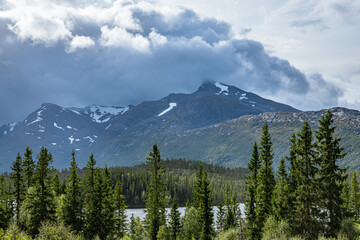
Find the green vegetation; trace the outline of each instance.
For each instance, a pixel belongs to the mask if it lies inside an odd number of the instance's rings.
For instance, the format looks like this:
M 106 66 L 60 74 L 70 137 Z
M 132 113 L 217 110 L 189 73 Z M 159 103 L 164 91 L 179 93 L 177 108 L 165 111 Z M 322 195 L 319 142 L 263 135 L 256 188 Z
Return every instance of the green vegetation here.
M 51 165 L 53 156 L 43 147 L 34 164 L 28 164 L 32 154 L 31 150 L 27 148 L 23 159 L 19 153 L 13 163 L 11 175 L 0 174 L 0 239 L 167 239 L 199 239 L 204 240 L 221 239 L 360 239 L 359 215 L 360 209 L 360 190 L 357 173 L 353 173 L 350 181 L 345 169 L 338 166 L 338 162 L 345 154 L 336 135 L 330 110 L 319 122 L 319 129 L 314 132 L 306 121 L 301 131 L 290 138 L 290 153 L 281 159 L 276 176 L 273 170 L 273 144 L 268 125 L 264 124 L 259 147 L 255 141 L 249 165 L 250 174 L 244 168 L 231 169 L 179 159 L 162 161 L 156 143 L 149 154 L 147 164 L 129 168 L 117 167 L 108 169 L 106 165 L 103 169 L 96 167 L 96 159 L 91 155 L 85 169 L 78 170 L 74 151 L 69 171 L 55 172 Z M 146 217 L 144 221 L 133 216 L 127 222 L 125 211 L 129 201 L 126 194 L 128 190 L 132 196 L 143 196 L 146 207 Z M 178 209 L 179 203 L 178 199 L 186 203 L 185 215 L 181 217 Z M 239 202 L 246 200 L 245 220 L 241 218 Z M 212 207 L 215 203 L 219 205 L 216 220 Z M 167 216 L 165 208 L 171 204 L 171 209 Z M 142 205 L 140 197 L 135 204 Z M 247 186 L 245 190 L 245 178 Z

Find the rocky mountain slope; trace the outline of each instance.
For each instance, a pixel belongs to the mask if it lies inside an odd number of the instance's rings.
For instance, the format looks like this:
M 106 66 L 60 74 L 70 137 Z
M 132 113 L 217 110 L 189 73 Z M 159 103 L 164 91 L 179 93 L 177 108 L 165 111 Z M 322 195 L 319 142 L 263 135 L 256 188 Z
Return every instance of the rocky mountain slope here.
M 265 99 L 255 94 L 222 83 L 206 82 L 196 91 L 190 94 L 172 94 L 157 101 L 147 101 L 135 106 L 121 107 L 111 107 L 94 105 L 83 108 L 65 108 L 52 104 L 44 104 L 32 113 L 23 122 L 7 124 L 0 127 L 0 170 L 8 170 L 18 151 L 22 153 L 27 145 L 31 146 L 36 156 L 41 146 L 47 147 L 54 157 L 54 167 L 59 168 L 68 167 L 72 148 L 76 151 L 80 166 L 84 166 L 92 151 L 99 165 L 105 164 L 112 165 L 134 165 L 145 161 L 153 143 L 158 143 L 163 157 L 181 157 L 230 166 L 247 166 L 254 140 L 259 139 L 262 124 L 267 120 L 270 124 L 270 131 L 273 136 L 277 161 L 282 155 L 287 153 L 288 139 L 293 132 L 300 129 L 303 121 L 307 120 L 315 127 L 323 111 L 315 112 L 302 112 L 287 105 Z M 350 163 L 353 168 L 359 167 L 355 160 L 360 154 L 355 144 L 360 143 L 359 134 L 359 112 L 340 108 L 334 110 L 339 129 L 338 134 L 344 137 L 344 146 L 349 153 L 342 163 Z

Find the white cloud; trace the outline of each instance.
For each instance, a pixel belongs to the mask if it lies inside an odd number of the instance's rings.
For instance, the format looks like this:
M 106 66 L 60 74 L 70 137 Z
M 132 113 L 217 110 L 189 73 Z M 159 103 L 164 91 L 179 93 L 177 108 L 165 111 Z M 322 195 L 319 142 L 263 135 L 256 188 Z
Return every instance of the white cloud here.
M 73 52 L 77 50 L 78 49 L 82 49 L 89 48 L 95 45 L 95 43 L 90 37 L 86 36 L 81 36 L 77 35 L 70 41 L 69 46 L 67 50 L 69 52 Z
M 104 26 L 102 27 L 101 28 L 101 35 L 100 42 L 103 46 L 110 47 L 115 47 L 130 48 L 140 52 L 148 52 L 149 50 L 149 44 L 150 46 L 148 39 L 139 34 L 133 34 L 128 32 L 124 29 L 119 27 L 115 27 L 111 29 L 108 28 L 108 26 Z
M 152 29 L 151 34 L 150 32 L 149 37 L 154 47 L 160 46 L 166 43 L 167 43 L 167 39 L 166 36 L 164 36 L 160 34 L 157 33 L 155 29 Z

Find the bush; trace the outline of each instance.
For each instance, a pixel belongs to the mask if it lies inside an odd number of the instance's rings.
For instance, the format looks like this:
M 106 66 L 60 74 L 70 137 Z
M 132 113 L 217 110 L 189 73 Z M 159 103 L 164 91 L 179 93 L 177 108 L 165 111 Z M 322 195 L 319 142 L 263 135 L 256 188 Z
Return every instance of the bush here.
M 286 240 L 290 238 L 290 229 L 289 225 L 286 221 L 282 221 L 278 222 L 275 218 L 274 216 L 270 216 L 267 220 L 264 226 L 263 231 L 263 235 L 262 239 L 265 240 L 275 240 L 273 239 L 282 240 Z
M 234 240 L 241 239 L 241 229 L 239 228 L 230 228 L 230 229 L 224 232 L 221 232 L 217 239 L 218 240 Z
M 35 238 L 39 240 L 41 239 L 52 240 L 81 240 L 84 239 L 80 236 L 76 235 L 73 233 L 66 227 L 62 224 L 57 224 L 50 222 L 43 222 L 39 230 L 39 235 Z

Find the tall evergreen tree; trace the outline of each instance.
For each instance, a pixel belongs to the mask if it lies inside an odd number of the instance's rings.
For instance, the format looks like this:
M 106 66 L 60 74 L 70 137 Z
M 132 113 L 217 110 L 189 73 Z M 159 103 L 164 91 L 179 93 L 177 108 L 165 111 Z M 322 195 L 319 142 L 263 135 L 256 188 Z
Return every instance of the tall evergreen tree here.
M 163 182 L 162 177 L 165 172 L 165 170 L 161 163 L 160 152 L 156 144 L 154 144 L 152 150 L 153 151 L 149 153 L 149 157 L 147 158 L 147 162 L 150 169 L 150 183 L 148 187 L 148 193 L 146 201 L 146 223 L 148 232 L 150 239 L 155 240 L 157 239 L 157 235 L 160 227 L 166 223 L 166 214 L 165 207 L 166 203 L 165 201 L 166 197 L 165 194 L 166 192 L 165 185 Z
M 277 175 L 277 182 L 274 191 L 274 196 L 273 201 L 274 211 L 273 211 L 275 216 L 278 221 L 283 220 L 289 221 L 290 220 L 289 209 L 290 211 L 289 200 L 289 195 L 290 195 L 288 182 L 288 176 L 287 176 L 285 160 L 281 158 L 279 167 Z
M 33 184 L 33 178 L 35 166 L 35 162 L 32 157 L 32 151 L 27 145 L 24 155 L 23 162 L 23 166 L 25 178 L 25 184 L 27 188 L 31 187 Z
M 307 121 L 305 122 L 300 133 L 299 132 L 296 144 L 296 154 L 297 156 L 295 164 L 293 167 L 294 174 L 296 178 L 296 188 L 294 192 L 295 203 L 294 204 L 294 221 L 293 226 L 295 234 L 299 234 L 308 239 L 313 239 L 318 236 L 319 228 L 317 221 L 319 217 L 319 209 L 318 190 L 316 186 L 317 179 L 316 178 L 317 174 L 316 161 L 316 153 L 314 147 L 312 131 Z
M 221 200 L 218 206 L 217 217 L 216 225 L 217 227 L 217 231 L 220 232 L 224 231 L 225 219 L 225 207 L 223 202 Z
M 28 224 L 29 232 L 33 237 L 37 234 L 40 226 L 43 221 L 55 221 L 55 202 L 51 184 L 51 176 L 53 170 L 51 166 L 52 160 L 52 156 L 46 148 L 42 147 L 38 156 L 37 157 L 36 171 L 34 175 L 34 190 L 32 194 L 27 196 L 29 202 L 28 207 L 29 213 Z
M 65 225 L 69 226 L 72 230 L 78 233 L 82 231 L 83 227 L 83 202 L 80 182 L 81 180 L 78 175 L 78 167 L 75 158 L 75 153 L 73 149 L 72 154 L 72 159 L 70 169 L 70 174 L 68 178 L 68 184 L 65 192 L 63 208 L 63 216 Z
M 179 234 L 181 230 L 180 213 L 178 209 L 178 202 L 176 196 L 174 196 L 171 206 L 170 215 L 169 227 L 170 233 L 170 238 L 175 240 L 176 239 L 179 237 Z
M 12 171 L 10 178 L 12 179 L 14 188 L 13 195 L 15 199 L 15 206 L 16 224 L 19 225 L 20 209 L 23 199 L 24 201 L 25 193 L 25 189 L 23 176 L 22 159 L 20 155 L 20 153 L 18 153 L 16 160 L 13 162 L 11 167 Z
M 273 157 L 272 143 L 267 123 L 265 123 L 263 127 L 262 132 L 260 152 L 260 156 L 259 158 L 262 164 L 259 170 L 258 179 L 259 184 L 257 189 L 256 196 L 256 221 L 255 219 L 256 228 L 261 232 L 266 220 L 272 213 L 272 202 L 273 190 L 276 184 L 274 175 L 272 167 Z
M 57 172 L 56 172 L 53 177 L 52 184 L 53 189 L 55 193 L 55 197 L 56 195 L 57 197 L 61 195 L 62 191 L 62 184 L 61 184 L 59 176 Z
M 349 206 L 348 206 L 350 211 L 357 221 L 360 217 L 360 190 L 359 183 L 357 177 L 357 173 L 355 170 L 352 175 L 350 188 L 349 197 Z
M 297 139 L 296 134 L 293 134 L 289 140 L 290 141 L 289 152 L 289 156 L 285 156 L 286 161 L 288 161 L 290 166 L 288 180 L 288 189 L 289 193 L 288 198 L 289 214 L 289 223 L 292 227 L 295 222 L 295 218 L 294 209 L 296 199 L 295 192 L 296 188 L 297 190 L 298 180 L 298 174 L 299 172 L 297 168 Z
M 214 235 L 213 222 L 212 201 L 212 196 L 211 191 L 210 182 L 207 176 L 207 172 L 205 170 L 202 175 L 201 192 L 199 202 L 199 206 L 198 211 L 199 219 L 201 222 L 201 226 L 202 226 L 200 238 L 202 240 L 211 240 Z
M 346 178 L 344 174 L 346 170 L 339 167 L 337 161 L 343 158 L 347 154 L 343 152 L 344 148 L 339 146 L 341 139 L 334 136 L 336 127 L 332 125 L 334 121 L 332 112 L 329 109 L 319 122 L 319 127 L 317 132 L 316 130 L 316 149 L 319 155 L 318 157 L 319 165 L 319 179 L 321 187 L 320 190 L 320 205 L 322 209 L 322 218 L 324 222 L 325 232 L 330 236 L 335 237 L 336 234 L 340 229 L 341 222 L 343 218 L 343 209 L 341 209 L 342 201 L 341 197 L 342 183 Z
M 198 170 L 196 174 L 196 181 L 194 182 L 193 191 L 193 195 L 192 193 L 193 200 L 192 204 L 195 209 L 198 209 L 200 205 L 200 201 L 202 193 L 202 184 L 204 171 L 202 162 L 200 162 L 199 165 Z
M 258 186 L 258 172 L 260 168 L 261 164 L 259 157 L 258 148 L 256 141 L 253 146 L 253 150 L 250 161 L 248 167 L 250 174 L 247 178 L 247 194 L 246 192 L 247 198 L 245 203 L 246 207 L 246 227 L 248 234 L 249 239 L 254 240 L 260 238 L 259 232 L 256 228 L 255 222 L 256 218 L 256 193 Z
M 5 229 L 8 227 L 10 220 L 12 216 L 12 204 L 10 188 L 10 181 L 6 181 L 4 174 L 1 174 L 0 177 L 0 228 Z
M 123 238 L 126 230 L 126 218 L 127 218 L 126 214 L 126 210 L 125 197 L 122 192 L 122 186 L 120 180 L 117 180 L 115 188 L 114 195 L 115 223 L 114 227 L 115 231 L 115 235 L 119 238 Z
M 102 231 L 99 235 L 101 240 L 102 239 L 106 239 L 106 236 L 113 233 L 114 229 L 114 203 L 112 187 L 112 182 L 109 170 L 108 169 L 107 164 L 105 164 L 105 167 L 103 173 L 104 178 L 102 188 L 102 197 L 103 195 L 102 204 L 103 202 L 102 209 L 102 214 L 101 223 L 103 224 L 102 229 Z
M 225 220 L 224 229 L 225 231 L 236 226 L 237 223 L 236 219 L 234 206 L 236 205 L 236 202 L 234 202 L 233 196 L 231 192 L 230 186 L 227 182 L 226 184 L 224 194 L 224 198 L 226 209 Z

